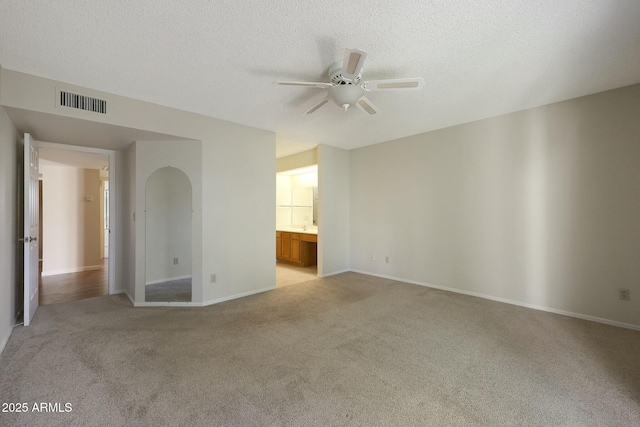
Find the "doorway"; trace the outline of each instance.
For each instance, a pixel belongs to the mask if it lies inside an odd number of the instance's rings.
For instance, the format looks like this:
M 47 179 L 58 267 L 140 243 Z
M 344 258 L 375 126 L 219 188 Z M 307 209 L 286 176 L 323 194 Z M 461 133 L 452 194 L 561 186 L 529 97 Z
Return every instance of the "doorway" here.
M 284 287 L 314 280 L 317 276 L 318 199 L 318 168 L 316 165 L 276 173 L 276 287 Z
M 109 253 L 108 249 L 109 211 L 109 156 L 101 153 L 87 152 L 59 148 L 39 147 L 39 161 L 41 197 L 40 208 L 41 217 L 39 301 L 40 305 L 45 305 L 100 296 L 109 294 Z

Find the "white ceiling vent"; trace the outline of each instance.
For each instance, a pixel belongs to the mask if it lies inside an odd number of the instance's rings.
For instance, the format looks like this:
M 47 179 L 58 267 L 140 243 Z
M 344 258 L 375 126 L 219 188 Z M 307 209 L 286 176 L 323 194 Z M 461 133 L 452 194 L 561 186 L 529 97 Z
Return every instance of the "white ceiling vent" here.
M 63 106 L 83 110 L 104 114 L 106 114 L 107 101 L 72 93 L 64 91 L 60 91 L 60 96 L 59 98 L 60 106 Z

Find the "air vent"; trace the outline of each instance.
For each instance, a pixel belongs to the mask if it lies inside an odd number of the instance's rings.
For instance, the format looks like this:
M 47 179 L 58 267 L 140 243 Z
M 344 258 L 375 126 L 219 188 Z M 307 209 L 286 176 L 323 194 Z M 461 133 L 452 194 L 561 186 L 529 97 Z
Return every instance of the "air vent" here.
M 72 108 L 84 110 L 104 114 L 106 114 L 106 101 L 90 97 L 62 91 L 60 93 L 60 105 Z

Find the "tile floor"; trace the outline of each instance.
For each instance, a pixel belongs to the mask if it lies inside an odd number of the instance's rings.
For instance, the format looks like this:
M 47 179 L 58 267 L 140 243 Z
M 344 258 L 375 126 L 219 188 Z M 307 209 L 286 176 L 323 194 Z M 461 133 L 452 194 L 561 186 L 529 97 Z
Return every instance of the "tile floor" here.
M 293 285 L 315 279 L 317 278 L 317 265 L 302 267 L 280 262 L 276 262 L 276 284 L 278 288 Z

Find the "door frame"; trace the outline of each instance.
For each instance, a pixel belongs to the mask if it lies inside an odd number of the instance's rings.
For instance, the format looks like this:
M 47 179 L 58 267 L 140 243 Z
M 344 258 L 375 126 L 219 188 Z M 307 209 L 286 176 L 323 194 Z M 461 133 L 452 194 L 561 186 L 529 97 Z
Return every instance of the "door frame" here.
M 109 207 L 109 251 L 108 274 L 108 295 L 116 294 L 116 272 L 117 254 L 115 240 L 116 230 L 118 224 L 115 224 L 116 202 L 116 189 L 115 185 L 116 169 L 116 150 L 104 149 L 90 147 L 40 141 L 36 141 L 35 146 L 38 148 L 47 148 L 90 153 L 99 154 L 107 156 L 109 160 Z

